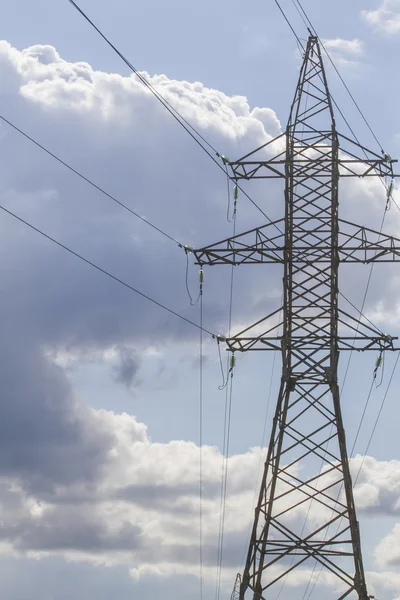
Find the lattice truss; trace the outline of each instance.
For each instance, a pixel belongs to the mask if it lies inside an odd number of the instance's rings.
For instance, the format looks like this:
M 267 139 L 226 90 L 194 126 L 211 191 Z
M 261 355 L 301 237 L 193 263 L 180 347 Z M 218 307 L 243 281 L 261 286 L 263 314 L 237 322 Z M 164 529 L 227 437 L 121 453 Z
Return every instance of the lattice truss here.
M 394 339 L 360 322 L 338 307 L 338 263 L 396 262 L 400 260 L 400 240 L 338 218 L 339 177 L 393 177 L 393 159 L 370 151 L 337 132 L 318 39 L 311 35 L 308 41 L 286 132 L 243 158 L 229 164 L 236 179 L 281 178 L 285 180 L 285 217 L 193 252 L 200 265 L 282 263 L 284 304 L 274 312 L 226 341 L 230 351 L 280 350 L 282 354 L 282 378 L 260 492 L 243 577 L 236 580 L 232 600 L 275 598 L 284 582 L 293 583 L 296 574 L 306 582 L 319 574 L 319 583 L 329 584 L 335 597 L 341 599 L 349 595 L 365 600 L 368 596 L 364 573 L 340 403 L 337 376 L 339 350 L 394 350 Z

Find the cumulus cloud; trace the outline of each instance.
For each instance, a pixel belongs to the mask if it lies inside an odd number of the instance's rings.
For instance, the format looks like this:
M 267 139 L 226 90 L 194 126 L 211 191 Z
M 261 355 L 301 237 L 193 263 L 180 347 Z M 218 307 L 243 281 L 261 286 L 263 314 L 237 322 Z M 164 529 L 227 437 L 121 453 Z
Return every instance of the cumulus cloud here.
M 363 457 L 358 455 L 350 461 L 354 480 L 357 478 L 357 484 L 355 488 L 355 499 L 359 508 L 367 511 L 385 515 L 400 515 L 400 461 L 396 460 L 386 461 L 379 461 L 370 456 Z
M 88 459 L 84 453 L 91 449 L 74 439 L 69 442 L 78 456 L 69 457 L 67 443 L 62 447 L 64 463 L 71 468 L 77 467 L 73 477 L 53 476 L 50 485 L 32 487 L 29 483 L 29 475 L 21 474 L 14 468 L 11 474 L 2 474 L 0 502 L 2 518 L 0 526 L 0 540 L 3 548 L 10 553 L 40 557 L 58 555 L 75 561 L 82 560 L 104 565 L 123 564 L 144 573 L 153 566 L 173 575 L 176 565 L 186 566 L 186 572 L 198 573 L 198 463 L 199 449 L 192 442 L 174 441 L 167 444 L 152 443 L 147 436 L 145 427 L 132 416 L 88 409 L 83 420 L 91 430 L 91 434 L 102 447 Z M 238 562 L 249 517 L 249 505 L 260 455 L 259 449 L 242 456 L 234 456 L 229 459 L 232 474 L 229 486 L 226 527 L 227 553 L 225 558 L 228 568 Z M 203 451 L 204 463 L 204 507 L 205 541 L 204 550 L 205 564 L 211 571 L 214 567 L 219 515 L 221 458 L 217 448 L 205 447 Z M 80 473 L 79 462 L 86 470 L 84 479 Z M 91 468 L 92 460 L 96 462 L 96 469 Z
M 382 0 L 380 6 L 374 10 L 365 10 L 361 12 L 365 20 L 379 31 L 392 35 L 397 34 L 400 30 L 400 0 Z
M 343 66 L 348 66 L 348 67 L 357 65 L 359 60 L 364 55 L 364 43 L 358 39 L 349 40 L 338 38 L 333 39 L 326 39 L 322 41 L 334 62 Z
M 395 526 L 390 534 L 384 537 L 377 547 L 375 553 L 377 562 L 380 567 L 387 568 L 395 568 L 399 569 L 400 565 L 400 523 L 395 525 Z M 400 589 L 400 580 L 398 583 Z
M 198 447 L 190 441 L 152 442 L 144 425 L 132 416 L 88 408 L 70 384 L 66 367 L 72 363 L 118 357 L 114 375 L 124 386 L 136 386 L 141 357 L 151 349 L 178 342 L 190 344 L 194 339 L 189 327 L 88 268 L 4 216 L 0 220 L 0 247 L 8 262 L 2 261 L 0 307 L 5 320 L 0 343 L 0 372 L 2 380 L 2 419 L 0 425 L 1 551 L 37 557 L 57 556 L 100 564 L 124 564 L 135 575 L 153 570 L 163 573 L 198 573 Z M 226 180 L 135 78 L 97 72 L 85 63 L 66 63 L 51 46 L 35 46 L 20 52 L 5 42 L 0 44 L 0 69 L 4 115 L 182 242 L 199 246 L 229 236 L 233 230 L 226 220 Z M 192 319 L 184 284 L 185 257 L 181 250 L 122 211 L 2 125 L 0 140 L 1 202 L 37 226 L 139 288 Z M 245 97 L 229 97 L 202 84 L 169 80 L 164 74 L 149 78 L 159 91 L 225 155 L 238 157 L 282 132 L 279 120 L 271 108 L 251 108 Z M 261 449 L 229 458 L 230 473 L 226 522 L 226 567 L 229 578 L 242 559 Z M 204 513 L 205 569 L 215 564 L 219 515 L 221 456 L 217 448 L 204 447 Z M 278 308 L 273 279 L 261 290 L 257 274 L 240 271 L 235 299 L 236 324 Z M 376 222 L 385 195 L 370 182 L 360 181 L 342 187 L 346 217 L 362 211 Z M 220 329 L 226 326 L 226 300 L 221 292 L 229 282 L 229 272 L 207 273 L 205 300 L 210 327 Z M 360 485 L 368 485 L 369 508 L 379 506 L 396 511 L 396 492 L 385 479 L 377 488 L 364 468 Z M 260 224 L 260 215 L 240 197 L 240 223 L 243 229 Z M 272 217 L 283 215 L 283 202 L 266 202 L 264 192 L 255 185 L 254 196 Z M 372 474 L 381 467 L 365 461 Z M 397 474 L 393 463 L 386 468 Z M 277 200 L 283 190 L 275 188 Z

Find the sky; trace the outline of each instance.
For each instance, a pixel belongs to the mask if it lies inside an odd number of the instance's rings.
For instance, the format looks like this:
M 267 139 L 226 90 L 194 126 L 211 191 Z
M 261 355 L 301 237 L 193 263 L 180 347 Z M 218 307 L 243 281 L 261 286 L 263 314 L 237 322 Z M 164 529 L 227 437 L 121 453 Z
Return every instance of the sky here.
M 0 353 L 2 419 L 0 423 L 0 573 L 6 600 L 138 599 L 193 600 L 200 598 L 199 559 L 199 330 L 127 289 L 55 245 L 5 212 L 0 210 L 0 307 L 3 320 Z M 68 2 L 15 0 L 3 8 L 3 39 L 0 43 L 0 115 L 182 244 L 199 247 L 232 235 L 232 223 L 227 222 L 227 187 L 224 175 Z M 180 113 L 226 157 L 239 157 L 281 133 L 287 121 L 301 59 L 293 36 L 274 2 L 145 2 L 81 0 L 80 6 Z M 199 323 L 199 305 L 191 307 L 186 288 L 186 257 L 182 248 L 100 193 L 2 121 L 0 125 L 0 204 L 110 273 L 194 322 Z M 400 156 L 399 90 L 400 0 L 363 0 L 328 2 L 304 0 L 304 7 L 383 148 L 394 157 Z M 400 371 L 396 371 L 385 399 L 396 356 L 387 354 L 380 387 L 374 386 L 351 463 L 353 473 L 363 464 L 355 490 L 369 590 L 380 600 L 400 599 L 400 453 L 398 440 Z M 243 568 L 257 489 L 279 383 L 280 357 L 267 352 L 238 356 L 233 384 L 221 596 L 229 598 L 236 574 Z M 203 598 L 215 597 L 225 400 L 217 343 L 205 333 L 203 343 Z M 235 271 L 232 328 L 237 331 L 279 307 L 281 302 L 281 270 L 277 267 L 262 266 Z M 400 335 L 400 282 L 396 265 L 375 265 L 363 312 L 386 333 Z M 352 446 L 368 392 L 377 355 L 353 355 L 344 385 L 348 357 L 341 355 L 342 404 L 348 443 Z M 376 181 L 357 180 L 340 184 L 340 216 L 378 230 L 386 203 L 383 187 Z M 213 333 L 228 333 L 230 269 L 205 269 L 204 326 Z M 381 151 L 331 66 L 327 63 L 330 91 L 363 145 Z M 341 289 L 355 306 L 361 306 L 370 268 L 343 265 L 340 277 Z M 271 218 L 283 216 L 283 192 L 279 184 L 261 183 L 245 187 Z M 237 231 L 264 224 L 262 216 L 243 196 L 239 196 Z M 281 2 L 301 40 L 308 34 L 292 2 Z M 385 219 L 385 230 L 400 237 L 400 213 L 393 204 Z M 188 287 L 195 298 L 198 291 L 198 269 L 189 255 Z M 281 600 L 289 598 L 303 582 L 294 577 L 286 583 Z M 335 594 L 330 581 L 320 580 L 315 593 Z M 366 449 L 383 398 L 386 402 L 366 456 Z M 338 128 L 347 134 L 346 125 L 338 115 Z

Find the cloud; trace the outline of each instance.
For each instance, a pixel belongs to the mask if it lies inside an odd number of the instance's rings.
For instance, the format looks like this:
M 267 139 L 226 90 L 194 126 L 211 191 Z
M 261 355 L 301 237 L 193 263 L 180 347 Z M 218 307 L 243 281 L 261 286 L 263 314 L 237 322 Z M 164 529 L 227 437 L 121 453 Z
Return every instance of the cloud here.
M 67 365 L 118 358 L 114 375 L 124 386 L 137 387 L 139 363 L 149 349 L 190 347 L 198 332 L 139 298 L 3 215 L 0 221 L 0 246 L 2 253 L 0 306 L 4 321 L 0 346 L 0 374 L 2 381 L 2 420 L 0 424 L 0 461 L 1 505 L 0 548 L 5 553 L 36 557 L 61 556 L 69 560 L 128 567 L 133 575 L 148 572 L 198 574 L 198 447 L 191 441 L 152 442 L 144 425 L 133 416 L 89 408 L 69 381 Z M 227 237 L 233 230 L 226 220 L 226 180 L 135 78 L 99 72 L 84 63 L 66 63 L 51 46 L 35 46 L 20 52 L 5 42 L 0 44 L 0 74 L 5 83 L 1 91 L 5 115 L 136 210 L 185 243 L 200 245 Z M 1 202 L 48 233 L 189 318 L 193 318 L 185 292 L 185 256 L 181 250 L 127 214 L 24 141 L 3 125 L 0 138 Z M 280 122 L 271 108 L 251 108 L 244 97 L 229 97 L 202 84 L 169 80 L 164 74 L 150 80 L 211 142 L 228 156 L 240 156 L 281 132 Z M 230 577 L 240 563 L 246 539 L 261 449 L 229 457 L 229 483 L 226 519 L 226 575 Z M 215 562 L 219 522 L 221 455 L 218 449 L 207 445 L 204 451 L 204 562 L 210 576 Z M 235 322 L 243 323 L 278 307 L 273 280 L 261 289 L 258 272 L 239 271 L 235 299 Z M 229 270 L 218 269 L 215 273 L 206 272 L 205 300 L 210 328 L 225 331 Z M 355 215 L 362 204 L 365 216 L 376 222 L 385 194 L 367 180 L 343 186 L 344 212 Z M 368 508 L 382 506 L 384 510 L 398 510 L 388 477 L 378 485 L 371 479 L 380 466 L 365 462 L 372 473 L 359 483 L 370 487 Z M 260 224 L 260 215 L 240 197 L 240 224 L 243 229 Z M 275 187 L 277 201 L 268 203 L 268 215 L 283 214 L 282 190 Z M 266 209 L 265 192 L 255 185 L 254 197 Z M 197 285 L 197 274 L 190 270 L 190 285 Z M 397 474 L 395 464 L 386 468 Z M 384 295 L 384 285 L 375 293 Z
M 382 0 L 381 5 L 375 10 L 363 10 L 362 14 L 365 20 L 377 30 L 390 35 L 396 35 L 400 30 L 400 0 Z
M 353 66 L 357 65 L 359 60 L 364 54 L 364 42 L 358 39 L 349 40 L 338 38 L 333 39 L 327 39 L 323 40 L 323 44 L 334 62 L 343 66 Z
M 135 355 L 134 351 L 131 350 L 125 347 L 119 348 L 119 360 L 118 364 L 114 367 L 115 379 L 118 383 L 124 384 L 127 388 L 131 387 L 136 378 L 139 367 L 139 362 Z
M 351 468 L 354 481 L 357 476 L 357 483 L 355 487 L 355 499 L 359 510 L 363 510 L 383 515 L 400 515 L 400 461 L 396 460 L 386 461 L 379 461 L 370 456 L 363 457 L 358 455 L 351 460 Z M 360 472 L 361 463 L 362 467 Z
M 380 594 L 392 599 L 396 600 L 400 592 L 400 575 L 398 571 L 383 571 L 379 572 L 369 571 L 365 574 L 368 582 L 369 592 L 373 594 Z
M 383 538 L 377 547 L 375 553 L 377 564 L 383 568 L 395 568 L 399 569 L 400 565 L 400 523 L 396 524 L 391 533 Z M 398 589 L 400 589 L 400 578 L 399 576 Z
M 82 171 L 184 243 L 199 245 L 229 235 L 231 228 L 224 219 L 227 201 L 225 179 L 136 78 L 93 71 L 88 64 L 63 62 L 53 47 L 35 46 L 20 53 L 4 41 L 0 47 L 0 71 L 8 76 L 9 93 L 15 100 L 9 107 L 8 115 Z M 184 287 L 184 256 L 182 251 L 70 174 L 3 126 L 3 151 L 9 165 L 3 164 L 4 182 L 2 202 L 95 261 L 136 285 L 157 299 L 162 291 L 162 300 L 187 316 L 190 312 Z M 12 232 L 4 242 L 12 253 L 13 271 L 26 273 L 23 279 L 10 274 L 13 297 L 17 294 L 27 302 L 21 308 L 26 320 L 36 324 L 36 334 L 49 346 L 89 352 L 146 337 L 146 343 L 190 335 L 187 327 L 107 280 L 13 223 Z M 230 97 L 197 83 L 172 81 L 161 75 L 150 78 L 154 86 L 226 154 L 238 155 L 280 133 L 280 123 L 270 108 L 251 109 L 244 97 Z M 225 318 L 225 307 L 215 294 L 213 325 Z M 258 213 L 242 202 L 243 225 Z M 15 244 L 17 232 L 21 243 Z M 256 289 L 254 274 L 252 287 Z
M 84 418 L 91 430 L 90 436 L 103 443 L 102 451 L 97 452 L 97 469 L 86 473 L 87 477 L 83 479 L 78 470 L 72 478 L 53 477 L 51 486 L 29 486 L 29 477 L 14 470 L 11 474 L 2 473 L 0 501 L 1 510 L 0 543 L 7 553 L 39 557 L 60 556 L 75 561 L 85 561 L 105 565 L 138 565 L 143 572 L 152 565 L 172 574 L 176 564 L 186 565 L 186 572 L 196 572 L 198 565 L 198 462 L 199 450 L 193 443 L 176 441 L 166 444 L 152 443 L 146 435 L 144 426 L 136 421 L 134 417 L 89 409 Z M 232 474 L 228 492 L 226 531 L 227 550 L 225 560 L 227 566 L 238 563 L 249 515 L 249 501 L 252 496 L 255 476 L 261 450 L 255 450 L 241 456 L 234 456 L 229 459 Z M 204 560 L 210 571 L 214 568 L 219 515 L 221 456 L 216 448 L 207 447 L 203 448 L 204 463 Z M 64 460 L 71 468 L 78 461 L 85 463 L 84 447 L 82 443 L 74 448 L 80 457 L 69 457 L 64 447 Z

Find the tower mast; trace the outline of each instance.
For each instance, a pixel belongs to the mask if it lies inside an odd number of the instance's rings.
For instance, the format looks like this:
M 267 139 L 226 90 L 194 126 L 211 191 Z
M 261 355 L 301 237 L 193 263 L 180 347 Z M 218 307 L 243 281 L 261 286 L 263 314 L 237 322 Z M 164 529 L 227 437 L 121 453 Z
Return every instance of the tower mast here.
M 285 218 L 194 251 L 200 265 L 272 263 L 280 263 L 284 269 L 282 322 L 275 323 L 280 309 L 226 341 L 230 352 L 257 350 L 280 350 L 282 357 L 282 376 L 260 492 L 243 576 L 237 578 L 233 596 L 239 600 L 271 598 L 296 568 L 308 574 L 317 564 L 338 591 L 336 597 L 340 599 L 352 594 L 362 600 L 368 599 L 341 409 L 338 379 L 339 350 L 394 350 L 393 338 L 382 334 L 372 326 L 359 326 L 359 321 L 339 308 L 338 268 L 340 262 L 394 262 L 400 260 L 400 240 L 339 219 L 338 214 L 339 178 L 347 177 L 393 176 L 393 159 L 372 152 L 337 132 L 332 102 L 327 82 L 318 37 L 309 35 L 294 99 L 285 133 L 237 161 L 229 163 L 235 179 L 282 178 L 285 183 Z

